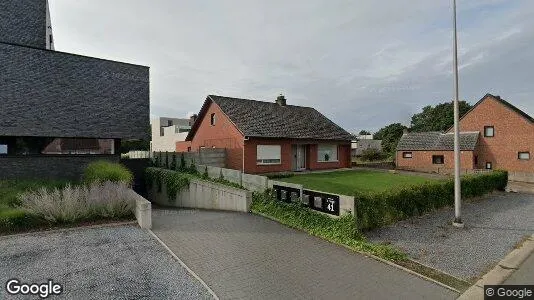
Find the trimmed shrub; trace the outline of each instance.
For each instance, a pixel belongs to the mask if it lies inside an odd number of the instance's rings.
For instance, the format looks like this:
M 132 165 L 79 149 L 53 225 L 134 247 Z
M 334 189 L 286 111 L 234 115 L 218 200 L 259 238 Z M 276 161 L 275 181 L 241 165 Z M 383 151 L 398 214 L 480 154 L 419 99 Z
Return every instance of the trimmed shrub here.
M 21 208 L 24 212 L 38 217 L 52 224 L 72 223 L 80 221 L 103 219 L 111 219 L 130 218 L 134 215 L 135 203 L 134 193 L 127 184 L 107 181 L 103 183 L 95 182 L 89 185 L 75 186 L 68 185 L 62 189 L 49 189 L 43 188 L 20 195 Z
M 97 161 L 89 164 L 85 170 L 83 179 L 85 183 L 89 184 L 94 183 L 102 183 L 107 181 L 116 182 L 120 182 L 128 184 L 131 184 L 133 180 L 133 174 L 124 166 L 118 163 L 114 163 L 107 161 Z
M 276 179 L 289 178 L 294 176 L 294 174 L 292 173 L 278 173 L 274 174 L 269 174 L 265 177 L 268 177 L 270 179 Z
M 454 183 L 452 179 L 446 181 L 430 182 L 415 186 L 410 186 L 398 189 L 390 190 L 378 193 L 367 193 L 355 192 L 356 218 L 359 230 L 367 230 L 384 226 L 389 225 L 397 221 L 418 215 L 446 206 L 454 205 Z M 481 196 L 495 190 L 504 190 L 508 180 L 508 175 L 506 171 L 495 171 L 487 174 L 471 175 L 467 175 L 461 178 L 462 192 L 463 199 Z

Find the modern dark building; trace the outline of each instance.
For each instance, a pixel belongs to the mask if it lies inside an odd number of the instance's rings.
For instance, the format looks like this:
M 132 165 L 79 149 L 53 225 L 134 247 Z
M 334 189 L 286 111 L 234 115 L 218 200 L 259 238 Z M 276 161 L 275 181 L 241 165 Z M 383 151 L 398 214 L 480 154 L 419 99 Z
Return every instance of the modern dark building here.
M 54 51 L 52 31 L 47 0 L 1 0 L 0 6 L 0 178 L 21 178 L 28 177 L 77 179 L 89 162 L 101 159 L 118 161 L 120 157 L 118 150 L 122 140 L 148 140 L 150 122 L 149 117 L 149 67 Z

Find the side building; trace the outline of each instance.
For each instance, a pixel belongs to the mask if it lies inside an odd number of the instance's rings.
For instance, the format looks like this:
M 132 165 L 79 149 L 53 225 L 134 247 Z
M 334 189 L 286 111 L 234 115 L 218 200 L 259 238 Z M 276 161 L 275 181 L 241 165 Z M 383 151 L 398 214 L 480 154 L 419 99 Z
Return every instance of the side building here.
M 460 120 L 459 125 L 461 133 L 461 168 L 465 170 L 484 169 L 504 169 L 510 171 L 526 173 L 534 173 L 534 162 L 531 158 L 531 154 L 534 149 L 534 119 L 524 112 L 498 96 L 487 94 L 472 107 Z M 397 167 L 401 169 L 409 169 L 427 171 L 435 171 L 439 169 L 448 173 L 454 168 L 453 149 L 453 127 L 445 133 L 434 132 L 426 133 L 408 133 L 403 135 L 398 144 L 396 159 Z
M 0 6 L 3 16 L 21 16 L 21 18 L 0 18 L 0 81 L 2 85 L 0 94 L 0 178 L 50 178 L 79 179 L 87 163 L 101 159 L 118 161 L 120 157 L 118 150 L 122 140 L 147 140 L 149 121 L 149 67 L 53 51 L 50 25 L 47 1 L 19 0 L 4 0 Z

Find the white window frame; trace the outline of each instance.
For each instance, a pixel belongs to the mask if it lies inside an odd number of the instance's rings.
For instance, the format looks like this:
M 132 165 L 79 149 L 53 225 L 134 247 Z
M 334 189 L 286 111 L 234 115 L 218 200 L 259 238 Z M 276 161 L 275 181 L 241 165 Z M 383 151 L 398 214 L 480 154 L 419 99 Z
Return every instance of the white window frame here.
M 324 163 L 335 162 L 339 162 L 339 148 L 337 144 L 318 144 L 317 149 L 317 162 Z M 324 155 L 320 155 L 321 151 L 320 147 L 330 147 L 334 148 L 335 146 L 335 151 L 336 155 L 335 159 L 330 158 L 329 160 L 324 160 Z
M 413 158 L 413 152 L 402 152 L 402 158 L 409 159 Z
M 493 166 L 492 162 L 486 162 L 485 165 L 485 169 L 491 170 L 492 168 L 493 170 Z
M 256 160 L 257 165 L 280 165 L 281 163 L 281 145 L 257 145 Z
M 495 127 L 493 126 L 485 126 L 484 129 L 484 137 L 494 137 L 495 135 Z M 488 135 L 487 132 L 488 129 L 491 129 L 492 130 L 491 135 Z
M 519 152 L 518 153 L 518 159 L 521 160 L 530 160 L 530 152 L 528 151 L 521 151 Z M 525 153 L 527 157 L 526 158 L 522 158 L 522 155 L 525 155 Z

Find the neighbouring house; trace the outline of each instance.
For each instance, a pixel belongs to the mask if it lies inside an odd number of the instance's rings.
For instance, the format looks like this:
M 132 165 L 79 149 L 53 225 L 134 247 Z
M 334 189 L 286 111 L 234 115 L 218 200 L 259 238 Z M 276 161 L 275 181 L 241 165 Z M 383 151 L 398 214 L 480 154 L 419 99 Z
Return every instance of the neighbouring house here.
M 363 151 L 370 149 L 373 149 L 379 152 L 382 152 L 382 140 L 376 140 L 372 139 L 372 134 L 370 139 L 365 138 L 369 136 L 358 136 L 356 140 L 352 142 L 352 157 L 357 157 L 362 155 Z
M 272 173 L 290 171 L 332 169 L 350 167 L 351 163 L 350 153 L 352 136 L 346 131 L 313 108 L 300 106 L 288 105 L 284 96 L 280 95 L 275 101 L 269 102 L 209 95 L 204 102 L 197 119 L 187 137 L 186 142 L 178 142 L 176 146 L 177 151 L 197 151 L 202 148 L 224 148 L 227 152 L 227 167 L 249 173 Z
M 524 112 L 498 96 L 487 94 L 479 101 L 460 119 L 459 126 L 460 132 L 461 170 L 486 169 L 504 169 L 510 171 L 534 173 L 534 162 L 531 158 L 531 153 L 534 149 L 534 119 Z M 409 169 L 427 171 L 441 171 L 450 173 L 454 168 L 453 144 L 454 146 L 453 127 L 444 133 L 437 132 L 415 133 L 405 133 L 401 138 L 397 147 L 396 160 L 397 167 L 401 169 Z
M 119 161 L 120 157 L 118 150 L 122 140 L 148 140 L 149 110 L 149 67 L 54 51 L 51 23 L 47 0 L 1 0 L 0 5 L 0 83 L 0 178 L 53 178 L 78 179 L 88 163 L 100 159 Z
M 176 150 L 176 143 L 185 140 L 189 131 L 196 118 L 196 114 L 188 118 L 171 118 L 165 117 L 153 118 L 151 121 L 151 127 L 152 139 L 150 143 L 150 151 L 173 152 Z

